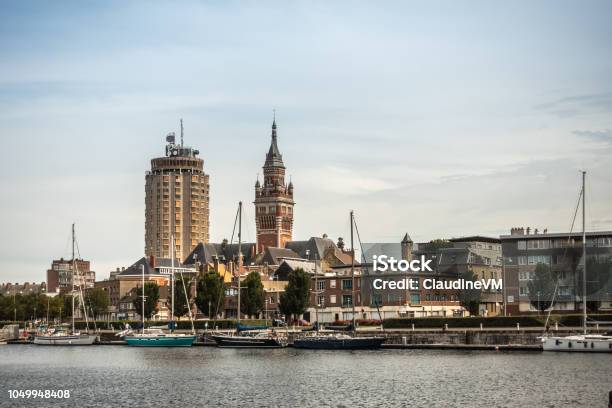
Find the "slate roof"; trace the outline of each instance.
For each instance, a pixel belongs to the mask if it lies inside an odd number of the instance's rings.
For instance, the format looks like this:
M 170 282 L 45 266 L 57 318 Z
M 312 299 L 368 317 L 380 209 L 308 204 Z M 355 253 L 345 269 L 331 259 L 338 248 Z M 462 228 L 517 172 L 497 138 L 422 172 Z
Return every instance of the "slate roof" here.
M 300 257 L 312 260 L 322 260 L 327 249 L 331 247 L 337 248 L 333 240 L 328 238 L 316 237 L 312 237 L 306 241 L 291 241 L 286 243 L 284 247 L 290 249 L 299 255 Z M 306 251 L 310 251 L 308 257 L 306 255 Z
M 282 160 L 282 156 L 278 148 L 277 143 L 277 130 L 275 119 L 272 126 L 272 139 L 269 151 L 266 156 L 266 160 L 264 166 L 265 167 L 284 167 L 284 164 Z
M 363 255 L 362 260 L 366 259 L 365 262 L 372 262 L 373 255 L 386 255 L 389 257 L 393 257 L 398 260 L 402 259 L 401 243 L 362 243 Z
M 302 258 L 299 254 L 290 249 L 285 248 L 271 247 L 266 247 L 262 261 L 271 265 L 280 265 L 282 262 L 282 260 L 287 258 L 296 259 Z
M 118 276 L 125 276 L 142 275 L 142 265 L 144 265 L 144 275 L 159 275 L 153 267 L 149 264 L 149 260 L 144 256 L 137 261 L 133 264 L 124 270 L 119 273 Z
M 239 250 L 239 246 L 236 242 L 235 244 L 199 243 L 186 258 L 184 262 L 187 265 L 195 265 L 196 260 L 203 263 L 213 263 L 215 256 L 219 259 L 222 264 L 237 257 Z M 255 243 L 242 243 L 241 248 L 244 265 L 249 265 L 255 262 L 254 256 L 253 258 Z

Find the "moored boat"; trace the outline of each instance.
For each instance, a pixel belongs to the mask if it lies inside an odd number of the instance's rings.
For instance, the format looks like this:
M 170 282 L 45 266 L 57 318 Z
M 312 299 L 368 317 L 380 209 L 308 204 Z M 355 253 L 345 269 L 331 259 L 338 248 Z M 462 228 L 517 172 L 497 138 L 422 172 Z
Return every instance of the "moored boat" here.
M 124 339 L 129 346 L 150 347 L 191 347 L 196 340 L 197 335 L 193 335 L 178 333 L 166 333 L 159 329 L 146 329 L 140 333 L 132 333 L 125 335 Z
M 218 347 L 223 348 L 281 348 L 287 346 L 286 338 L 279 336 L 275 333 L 269 333 L 266 332 L 253 335 L 248 334 L 226 335 L 212 335 L 212 337 L 215 341 Z
M 576 335 L 572 336 L 562 336 L 542 337 L 542 347 L 544 351 L 555 351 L 578 352 L 605 352 L 612 353 L 612 336 L 594 335 Z
M 540 338 L 543 351 L 585 352 L 603 352 L 612 353 L 612 336 L 608 336 L 592 334 L 588 334 L 587 319 L 587 299 L 588 295 L 587 290 L 587 245 L 585 224 L 586 212 L 586 192 L 585 188 L 586 180 L 586 171 L 582 171 L 582 188 L 580 193 L 582 200 L 582 294 L 583 332 L 582 334 L 566 336 L 544 336 Z

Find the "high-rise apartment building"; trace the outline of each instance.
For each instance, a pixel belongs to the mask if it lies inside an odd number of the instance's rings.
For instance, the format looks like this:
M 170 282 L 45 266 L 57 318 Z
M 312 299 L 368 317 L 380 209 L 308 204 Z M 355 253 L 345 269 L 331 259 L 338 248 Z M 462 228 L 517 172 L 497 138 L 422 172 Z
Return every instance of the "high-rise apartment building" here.
M 181 138 L 180 143 L 176 143 L 174 133 L 170 133 L 166 138 L 166 153 L 164 157 L 155 158 L 151 160 L 151 170 L 146 173 L 145 246 L 145 255 L 163 258 L 170 258 L 172 236 L 174 235 L 174 253 L 175 259 L 184 260 L 199 242 L 209 243 L 209 175 L 205 174 L 203 169 L 204 161 L 198 157 L 199 151 L 183 145 L 183 133 L 181 120 Z
M 264 176 L 263 185 L 257 180 L 255 186 L 255 201 L 257 240 L 257 253 L 264 252 L 265 247 L 284 247 L 285 243 L 292 240 L 293 214 L 294 201 L 293 196 L 293 183 L 285 184 L 285 167 L 277 143 L 277 127 L 274 119 L 272 126 L 272 140 L 263 168 Z

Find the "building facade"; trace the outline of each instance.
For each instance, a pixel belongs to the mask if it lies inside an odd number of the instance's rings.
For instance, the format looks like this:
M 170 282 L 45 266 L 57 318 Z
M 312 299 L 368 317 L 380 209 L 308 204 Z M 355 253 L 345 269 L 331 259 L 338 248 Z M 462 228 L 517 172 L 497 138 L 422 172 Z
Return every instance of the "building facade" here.
M 155 158 L 151 160 L 151 170 L 146 173 L 145 197 L 145 255 L 161 258 L 171 258 L 171 242 L 174 235 L 174 257 L 184 261 L 194 247 L 200 242 L 208 243 L 209 239 L 209 176 L 204 171 L 204 161 L 198 157 L 199 151 L 183 145 L 183 139 L 181 130 L 181 141 L 177 145 L 174 133 L 169 134 L 166 138 L 166 153 L 164 157 Z
M 503 271 L 508 314 L 533 314 L 544 308 L 549 309 L 545 303 L 550 301 L 554 312 L 582 312 L 582 296 L 583 292 L 582 281 L 582 233 L 549 233 L 545 230 L 539 232 L 530 228 L 512 228 L 510 235 L 502 235 Z M 589 312 L 606 311 L 612 310 L 612 231 L 586 232 L 587 298 L 587 308 Z M 544 270 L 551 270 L 552 283 L 548 285 L 540 277 L 536 276 L 536 270 L 540 264 L 545 266 Z M 540 303 L 544 303 L 544 307 L 538 308 Z M 534 293 L 536 285 L 539 289 Z
M 257 242 L 257 253 L 262 253 L 266 247 L 274 247 L 285 248 L 285 243 L 292 240 L 292 233 L 294 216 L 293 183 L 285 184 L 285 167 L 277 143 L 277 127 L 274 119 L 272 126 L 272 140 L 263 168 L 264 177 L 262 185 L 257 179 L 255 186 L 255 211 Z
M 95 272 L 90 270 L 90 262 L 86 260 L 78 259 L 74 261 L 61 258 L 61 259 L 52 261 L 51 268 L 47 270 L 47 293 L 53 293 L 68 292 L 72 290 L 74 285 L 75 288 L 85 289 L 94 287 L 95 277 Z M 76 267 L 74 272 L 72 269 Z

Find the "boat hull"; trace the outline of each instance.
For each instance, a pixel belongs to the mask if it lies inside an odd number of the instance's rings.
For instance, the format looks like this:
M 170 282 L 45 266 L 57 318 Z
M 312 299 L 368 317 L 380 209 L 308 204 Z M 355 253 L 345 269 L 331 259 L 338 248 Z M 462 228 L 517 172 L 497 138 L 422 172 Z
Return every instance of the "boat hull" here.
M 307 349 L 343 350 L 374 349 L 379 349 L 386 338 L 374 337 L 359 337 L 339 339 L 337 338 L 318 338 L 303 338 L 294 340 L 293 346 L 296 348 Z
M 72 346 L 91 345 L 97 340 L 97 335 L 68 335 L 64 336 L 35 336 L 33 343 L 39 345 L 53 345 Z
M 542 347 L 544 351 L 575 352 L 608 353 L 612 353 L 612 337 L 585 336 L 573 336 L 569 337 L 550 337 L 542 339 Z
M 191 347 L 196 339 L 195 335 L 176 336 L 168 335 L 162 336 L 126 336 L 124 339 L 128 346 L 143 347 Z
M 218 347 L 223 348 L 281 348 L 285 345 L 275 338 L 261 338 L 245 336 L 216 335 L 215 335 L 211 336 L 215 341 Z

